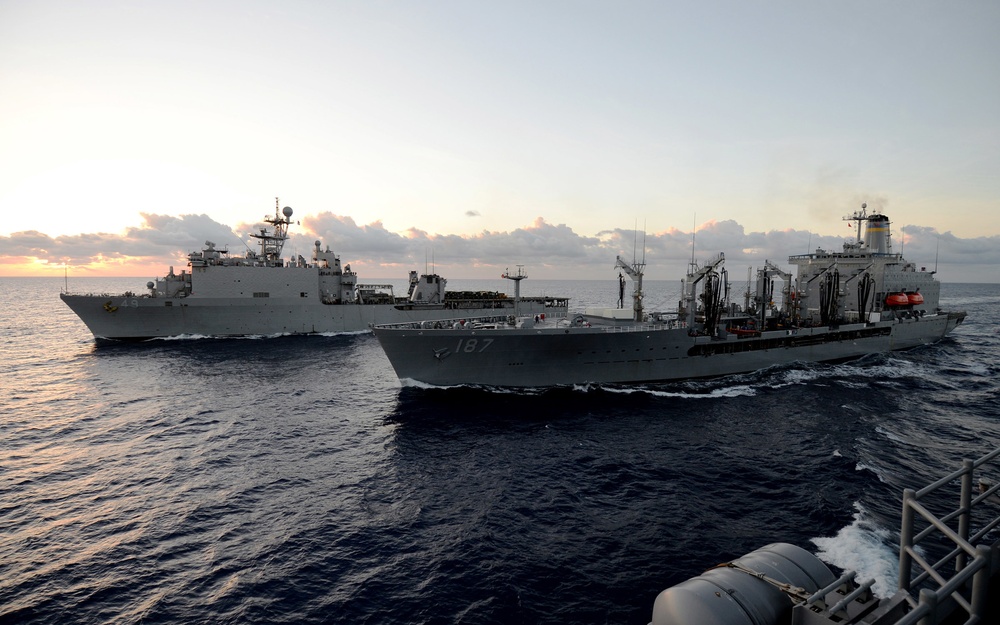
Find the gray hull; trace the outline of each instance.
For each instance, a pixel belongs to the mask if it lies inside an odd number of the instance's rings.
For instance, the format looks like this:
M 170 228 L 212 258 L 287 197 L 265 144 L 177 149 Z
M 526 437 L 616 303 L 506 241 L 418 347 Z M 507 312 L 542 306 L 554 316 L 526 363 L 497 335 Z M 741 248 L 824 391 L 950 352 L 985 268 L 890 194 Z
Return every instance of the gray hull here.
M 295 298 L 212 298 L 208 297 L 164 298 L 60 294 L 61 298 L 99 339 L 134 340 L 190 335 L 203 336 L 239 336 L 352 332 L 367 331 L 372 324 L 410 322 L 454 318 L 458 311 L 437 306 L 398 306 L 387 304 L 323 304 L 318 301 Z M 552 300 L 525 298 L 520 303 L 522 313 L 535 314 L 564 310 L 550 307 Z
M 869 354 L 910 348 L 937 341 L 955 328 L 965 318 L 965 313 L 940 313 L 919 318 L 844 325 L 837 328 L 802 328 L 792 331 L 771 331 L 752 338 L 739 338 L 732 334 L 723 339 L 689 335 L 687 330 L 660 326 L 568 327 L 549 329 L 425 329 L 377 327 L 373 330 L 400 380 L 438 386 L 475 385 L 531 387 L 593 383 L 631 383 L 658 382 L 741 373 L 798 361 L 817 362 L 852 359 Z

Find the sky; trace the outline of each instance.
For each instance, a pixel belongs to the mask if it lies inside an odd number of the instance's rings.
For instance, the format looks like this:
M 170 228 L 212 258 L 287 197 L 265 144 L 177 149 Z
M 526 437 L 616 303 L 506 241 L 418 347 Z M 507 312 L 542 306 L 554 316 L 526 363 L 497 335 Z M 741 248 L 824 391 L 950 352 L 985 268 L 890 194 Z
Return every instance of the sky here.
M 296 222 L 286 251 L 306 256 L 319 238 L 364 278 L 400 278 L 432 259 L 438 272 L 453 278 L 495 277 L 503 268 L 522 264 L 533 278 L 615 278 L 614 256 L 645 257 L 648 278 L 679 279 L 693 253 L 699 261 L 724 251 L 731 268 L 777 262 L 818 247 L 835 250 L 856 234 L 843 218 L 866 205 L 892 218 L 894 250 L 952 282 L 1000 282 L 1000 4 L 993 0 L 800 2 L 542 1 L 126 1 L 0 0 L 0 276 L 61 275 L 158 276 L 209 241 L 241 251 L 250 231 L 279 204 L 293 207 Z

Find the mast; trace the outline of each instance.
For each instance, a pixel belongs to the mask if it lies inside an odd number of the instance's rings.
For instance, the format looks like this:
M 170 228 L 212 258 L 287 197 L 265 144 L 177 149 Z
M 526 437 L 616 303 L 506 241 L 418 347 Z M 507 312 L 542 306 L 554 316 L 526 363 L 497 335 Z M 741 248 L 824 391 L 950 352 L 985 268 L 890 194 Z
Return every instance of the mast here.
M 691 254 L 691 260 L 690 260 L 688 273 L 692 274 L 696 272 L 698 268 L 695 258 L 695 248 L 697 224 L 696 213 L 693 219 L 692 235 Z
M 856 238 L 855 245 L 860 247 L 861 243 L 861 225 L 863 221 L 867 221 L 867 215 L 866 213 L 867 203 L 862 203 L 861 211 L 856 211 L 851 215 L 846 216 L 842 219 L 845 221 L 856 221 Z
M 616 261 L 615 268 L 620 268 L 633 280 L 635 287 L 633 294 L 633 320 L 640 323 L 643 319 L 643 312 L 642 301 L 643 297 L 642 284 L 642 280 L 645 263 L 635 262 L 630 265 L 622 260 L 620 256 L 616 256 Z
M 283 209 L 279 209 L 279 198 L 276 197 L 276 205 L 274 217 L 265 216 L 264 221 L 273 227 L 273 231 L 269 231 L 267 227 L 260 228 L 259 233 L 249 235 L 260 240 L 260 254 L 265 262 L 271 265 L 280 265 L 282 248 L 288 237 L 287 233 L 288 227 L 291 223 L 292 208 L 287 206 Z
M 515 300 L 514 313 L 515 317 L 520 317 L 520 281 L 528 277 L 523 270 L 523 265 L 517 265 L 518 269 L 517 273 L 512 275 L 505 268 L 505 272 L 501 275 L 502 278 L 514 281 L 515 283 Z
M 623 270 L 632 279 L 635 286 L 633 293 L 633 320 L 636 322 L 643 322 L 643 307 L 642 302 L 644 295 L 642 288 L 642 281 L 645 265 L 645 228 L 643 234 L 643 246 L 641 260 L 636 260 L 637 256 L 637 243 L 638 235 L 637 230 L 634 231 L 633 254 L 633 260 L 631 264 L 626 263 L 619 255 L 616 255 L 616 263 L 614 268 Z

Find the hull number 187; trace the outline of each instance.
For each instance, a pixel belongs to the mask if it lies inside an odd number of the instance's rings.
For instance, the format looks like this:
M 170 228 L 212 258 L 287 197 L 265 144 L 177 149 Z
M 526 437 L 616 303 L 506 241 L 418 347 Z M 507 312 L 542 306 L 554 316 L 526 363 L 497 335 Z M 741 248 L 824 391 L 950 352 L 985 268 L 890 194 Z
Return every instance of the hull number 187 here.
M 459 353 L 463 352 L 467 353 L 482 352 L 493 342 L 493 339 L 481 339 L 471 338 L 469 339 L 460 339 L 456 348 L 455 352 Z

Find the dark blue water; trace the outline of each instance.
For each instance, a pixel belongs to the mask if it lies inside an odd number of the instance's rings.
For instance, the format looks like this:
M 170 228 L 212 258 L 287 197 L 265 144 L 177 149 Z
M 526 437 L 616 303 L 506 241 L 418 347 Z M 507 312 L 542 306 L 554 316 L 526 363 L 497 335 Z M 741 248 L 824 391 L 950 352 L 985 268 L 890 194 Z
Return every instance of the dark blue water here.
M 648 623 L 655 594 L 712 566 L 774 541 L 797 543 L 833 564 L 877 579 L 883 595 L 895 589 L 900 490 L 923 485 L 1000 445 L 1000 285 L 943 285 L 943 305 L 969 311 L 969 319 L 952 336 L 933 346 L 844 364 L 786 367 L 718 380 L 632 388 L 589 388 L 518 392 L 400 388 L 376 341 L 369 334 L 232 340 L 197 339 L 96 347 L 88 331 L 57 298 L 62 279 L 0 279 L 0 623 Z M 615 304 L 617 284 L 591 282 L 536 283 L 534 293 L 573 294 L 575 306 Z M 72 283 L 77 290 L 133 290 L 142 281 L 120 279 Z

